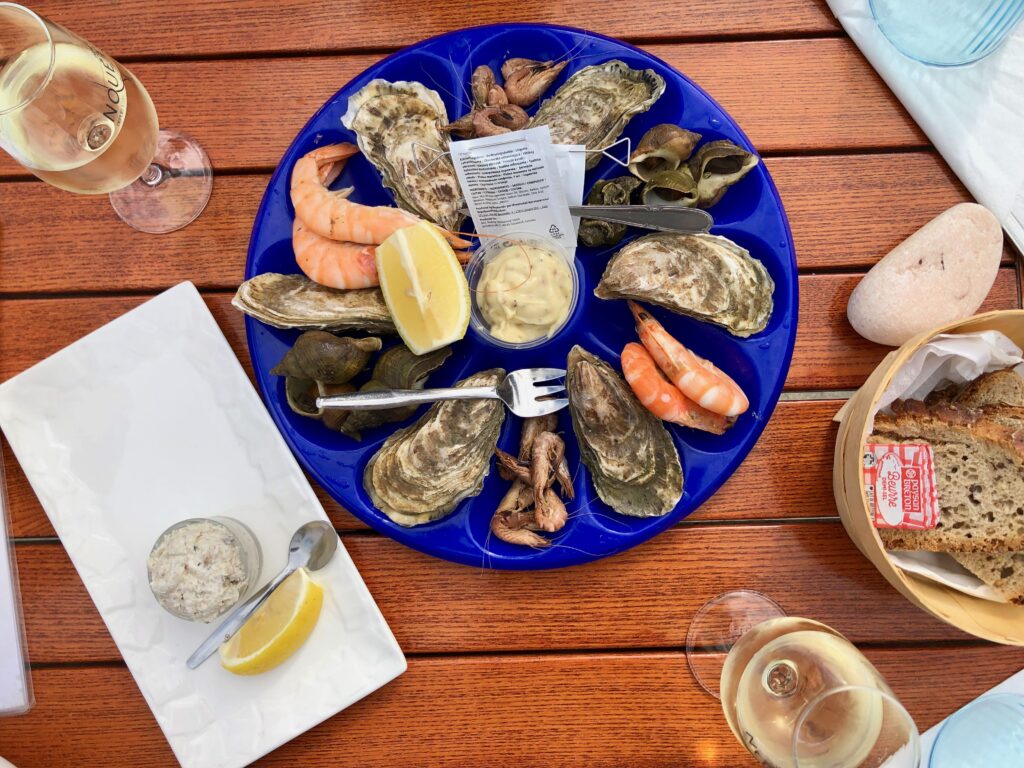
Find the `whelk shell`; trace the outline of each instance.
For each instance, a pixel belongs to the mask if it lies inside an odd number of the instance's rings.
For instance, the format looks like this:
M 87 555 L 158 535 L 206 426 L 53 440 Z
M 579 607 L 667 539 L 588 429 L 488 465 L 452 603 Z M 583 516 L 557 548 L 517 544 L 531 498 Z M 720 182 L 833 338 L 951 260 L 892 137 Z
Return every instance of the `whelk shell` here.
M 647 181 L 660 172 L 674 170 L 680 167 L 690 157 L 702 136 L 672 124 L 659 124 L 648 130 L 638 144 L 629 161 L 629 170 L 640 179 Z
M 381 174 L 384 185 L 393 192 L 398 206 L 451 231 L 457 230 L 464 217 L 458 211 L 462 204 L 461 192 L 450 157 L 439 155 L 447 150 L 447 141 L 440 129 L 448 123 L 446 108 L 439 95 L 419 82 L 410 81 L 392 82 L 377 78 L 350 97 L 342 125 L 356 133 L 360 149 Z
M 587 467 L 599 497 L 613 509 L 621 514 L 638 517 L 662 516 L 672 510 L 682 497 L 683 475 L 680 460 L 671 437 L 661 422 L 644 408 L 617 372 L 602 360 L 576 345 L 569 353 L 565 380 L 574 431 L 576 435 L 582 460 Z
M 601 149 L 617 139 L 631 118 L 649 109 L 665 90 L 665 80 L 652 70 L 635 70 L 617 59 L 598 65 L 588 66 L 575 73 L 548 99 L 544 101 L 530 123 L 531 126 L 545 125 L 549 127 L 552 142 L 556 144 L 584 144 L 590 150 Z M 588 155 L 587 168 L 593 168 L 602 157 L 598 152 Z
M 394 324 L 380 289 L 337 290 L 316 284 L 303 275 L 287 275 L 276 273 L 264 273 L 248 280 L 241 285 L 232 300 L 232 306 L 270 326 L 286 329 L 321 330 L 335 331 L 364 330 L 380 333 L 395 333 Z
M 697 204 L 698 200 L 697 184 L 688 168 L 684 166 L 677 169 L 662 171 L 653 175 L 645 185 L 642 194 L 643 203 L 649 205 L 663 205 L 670 204 L 685 207 L 691 207 Z
M 611 258 L 594 293 L 605 300 L 626 298 L 658 304 L 670 310 L 722 326 L 738 337 L 746 337 L 764 330 L 772 313 L 774 283 L 763 264 L 743 248 L 724 237 L 702 234 L 654 233 L 629 242 Z
M 398 525 L 411 526 L 423 524 L 447 515 L 464 499 L 478 494 L 490 469 L 492 457 L 505 414 L 505 407 L 499 400 L 455 400 L 436 403 L 415 423 L 391 435 L 366 466 L 363 477 L 364 487 L 376 507 Z M 469 376 L 455 385 L 459 387 L 496 386 L 506 374 L 502 369 L 492 369 Z
M 587 203 L 591 205 L 626 205 L 630 203 L 632 195 L 642 182 L 632 176 L 622 176 L 606 180 L 600 180 L 595 183 L 587 198 Z M 618 244 L 626 234 L 627 225 L 584 218 L 580 224 L 578 238 L 581 244 L 591 247 L 600 247 Z
M 360 392 L 387 389 L 422 389 L 431 373 L 438 369 L 451 354 L 451 349 L 446 347 L 421 355 L 416 355 L 403 345 L 399 344 L 387 350 L 378 358 L 373 370 L 371 379 L 360 388 Z M 415 413 L 419 406 L 412 405 L 385 409 L 353 411 L 341 431 L 359 441 L 362 431 L 385 424 L 404 420 Z
M 373 352 L 381 350 L 381 340 L 376 337 L 359 338 L 339 337 L 327 332 L 314 330 L 303 333 L 278 364 L 270 372 L 276 376 L 290 376 L 332 384 L 344 384 L 365 368 Z
M 759 160 L 757 156 L 727 140 L 717 140 L 701 146 L 689 161 L 690 172 L 697 183 L 698 207 L 707 208 L 718 202 L 729 188 L 741 179 L 758 164 Z

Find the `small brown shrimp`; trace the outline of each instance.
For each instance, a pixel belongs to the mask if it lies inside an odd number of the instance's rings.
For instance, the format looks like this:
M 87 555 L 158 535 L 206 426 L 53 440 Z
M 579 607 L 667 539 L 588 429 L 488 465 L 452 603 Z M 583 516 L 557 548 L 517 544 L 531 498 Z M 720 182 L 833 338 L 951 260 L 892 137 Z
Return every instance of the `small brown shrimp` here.
M 531 484 L 530 464 L 516 459 L 517 458 L 499 448 L 495 448 L 495 454 L 497 458 L 497 468 L 500 477 L 507 481 L 515 480 L 523 483 L 527 485 Z
M 564 526 L 568 518 L 568 512 L 559 494 L 552 488 L 548 487 L 543 492 L 541 496 L 536 498 L 536 503 L 534 511 L 534 517 L 540 530 L 551 533 L 556 532 Z
M 545 492 L 554 484 L 556 469 L 564 457 L 565 446 L 563 441 L 558 435 L 551 432 L 543 432 L 534 439 L 530 467 L 530 480 L 538 510 L 538 522 L 544 527 L 544 513 L 541 509 L 545 498 Z
M 520 449 L 518 457 L 521 462 L 529 462 L 532 455 L 532 447 L 536 436 L 543 432 L 554 432 L 557 427 L 557 414 L 549 414 L 542 416 L 524 419 L 522 424 L 520 442 Z
M 696 355 L 668 333 L 660 323 L 637 303 L 629 300 L 629 306 L 635 318 L 637 331 L 643 344 L 657 365 L 683 394 L 707 410 L 729 417 L 737 417 L 749 408 L 749 400 L 735 381 L 709 361 Z
M 549 547 L 551 542 L 537 533 L 526 528 L 510 528 L 508 516 L 497 512 L 492 518 L 490 525 L 491 532 L 499 539 L 510 544 L 540 548 Z
M 510 103 L 522 107 L 529 107 L 547 90 L 568 62 L 539 61 L 522 58 L 509 58 L 502 66 L 502 74 L 505 81 L 504 88 Z
M 549 546 L 550 542 L 535 532 L 538 527 L 533 512 L 528 509 L 534 500 L 528 486 L 516 480 L 511 486 L 497 507 L 490 524 L 491 531 L 497 538 L 511 544 L 528 546 L 540 548 Z
M 499 106 L 490 106 L 477 110 L 473 114 L 474 136 L 479 137 L 498 135 L 520 129 L 525 127 L 529 121 L 529 117 L 521 107 L 511 104 L 506 104 Z
M 723 434 L 730 422 L 725 416 L 711 412 L 689 399 L 665 377 L 646 348 L 640 344 L 633 342 L 624 347 L 621 354 L 621 364 L 624 377 L 639 401 L 655 416 L 663 420 L 717 434 Z

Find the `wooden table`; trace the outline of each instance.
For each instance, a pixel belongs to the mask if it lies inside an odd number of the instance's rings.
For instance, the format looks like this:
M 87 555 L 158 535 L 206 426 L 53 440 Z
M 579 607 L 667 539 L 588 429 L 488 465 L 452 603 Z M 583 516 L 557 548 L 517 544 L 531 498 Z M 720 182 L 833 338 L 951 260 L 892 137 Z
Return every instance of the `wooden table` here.
M 528 573 L 485 572 L 428 558 L 375 534 L 321 493 L 325 506 L 409 658 L 409 671 L 395 682 L 259 762 L 277 766 L 733 766 L 754 764 L 729 733 L 717 702 L 695 686 L 681 649 L 690 617 L 707 599 L 728 588 L 754 588 L 774 596 L 788 612 L 825 621 L 853 639 L 879 667 L 923 729 L 1024 665 L 1024 651 L 986 644 L 950 628 L 906 603 L 853 547 L 837 518 L 831 490 L 832 417 L 847 392 L 860 385 L 887 350 L 856 337 L 845 320 L 846 298 L 865 270 L 900 240 L 967 193 L 820 2 L 801 0 L 755 3 L 744 0 L 534 0 L 477 2 L 471 10 L 411 0 L 330 2 L 305 0 L 63 2 L 39 0 L 36 8 L 130 65 L 154 98 L 164 125 L 189 132 L 204 144 L 217 171 L 213 196 L 204 214 L 187 229 L 165 236 L 141 235 L 118 221 L 105 198 L 74 197 L 36 181 L 4 156 L 0 161 L 0 380 L 8 378 L 172 284 L 187 279 L 197 283 L 244 366 L 249 366 L 241 317 L 228 302 L 242 275 L 250 224 L 271 170 L 306 118 L 347 80 L 391 50 L 454 27 L 502 21 L 542 21 L 577 25 L 637 43 L 698 81 L 736 118 L 760 150 L 781 192 L 795 236 L 800 270 L 800 324 L 787 390 L 757 448 L 721 492 L 684 523 L 626 554 L 567 571 Z M 174 766 L 174 758 L 9 449 L 6 467 L 37 703 L 30 715 L 0 721 L 0 753 L 19 766 Z M 1020 277 L 1009 249 L 985 309 L 1020 307 Z

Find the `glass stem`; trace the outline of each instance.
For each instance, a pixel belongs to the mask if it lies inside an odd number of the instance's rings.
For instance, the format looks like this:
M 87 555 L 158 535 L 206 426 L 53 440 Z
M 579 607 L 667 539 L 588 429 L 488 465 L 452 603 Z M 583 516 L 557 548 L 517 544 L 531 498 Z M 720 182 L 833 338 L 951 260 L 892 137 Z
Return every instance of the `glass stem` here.
M 796 665 L 791 661 L 784 659 L 776 662 L 767 667 L 763 675 L 762 683 L 765 689 L 772 695 L 778 698 L 784 698 L 793 695 L 799 687 L 799 675 Z
M 167 176 L 162 167 L 155 163 L 150 163 L 146 169 L 141 175 L 138 180 L 143 184 L 149 187 L 155 187 L 165 181 Z

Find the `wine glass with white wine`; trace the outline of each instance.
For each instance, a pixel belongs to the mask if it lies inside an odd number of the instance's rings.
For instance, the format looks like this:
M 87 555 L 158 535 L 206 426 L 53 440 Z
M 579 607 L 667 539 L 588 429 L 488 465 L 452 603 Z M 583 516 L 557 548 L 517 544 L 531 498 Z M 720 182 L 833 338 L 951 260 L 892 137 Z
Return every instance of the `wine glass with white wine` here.
M 920 739 L 915 723 L 872 664 L 841 634 L 820 622 L 786 615 L 776 603 L 754 591 L 737 591 L 718 596 L 701 609 L 695 617 L 687 637 L 687 660 L 696 679 L 707 691 L 720 699 L 728 725 L 741 744 L 764 765 L 784 768 L 920 768 Z
M 143 85 L 124 67 L 86 41 L 27 8 L 14 3 L 0 2 L 0 146 L 25 168 L 51 185 L 80 194 L 109 194 L 117 216 L 133 227 L 144 232 L 161 233 L 180 229 L 195 219 L 207 204 L 212 186 L 212 171 L 204 149 L 184 134 L 159 129 L 155 107 Z

